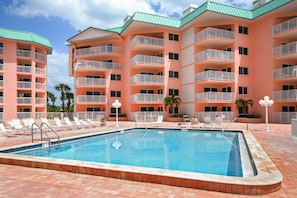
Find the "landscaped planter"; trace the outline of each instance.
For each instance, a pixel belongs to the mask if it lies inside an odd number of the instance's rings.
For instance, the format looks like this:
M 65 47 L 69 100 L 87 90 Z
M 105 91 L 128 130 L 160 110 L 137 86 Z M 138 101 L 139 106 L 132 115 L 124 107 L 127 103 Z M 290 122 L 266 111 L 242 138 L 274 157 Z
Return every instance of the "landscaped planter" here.
M 245 123 L 263 123 L 264 122 L 262 118 L 238 118 L 237 117 L 236 122 Z

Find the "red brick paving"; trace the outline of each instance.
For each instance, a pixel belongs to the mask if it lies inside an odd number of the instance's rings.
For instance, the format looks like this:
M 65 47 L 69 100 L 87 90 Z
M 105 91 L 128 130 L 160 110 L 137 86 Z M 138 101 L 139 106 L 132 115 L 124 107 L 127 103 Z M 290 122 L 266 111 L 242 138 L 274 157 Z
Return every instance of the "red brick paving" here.
M 0 164 L 0 197 L 69 197 L 124 197 L 142 197 L 146 198 L 159 197 L 177 198 L 182 197 L 188 198 L 195 197 L 250 197 L 241 195 L 222 193 L 186 188 L 155 184 L 123 180 L 104 177 L 80 174 L 65 172 L 8 165 Z M 282 189 L 278 191 L 261 197 L 284 197 L 292 198 L 297 197 L 297 141 L 291 138 L 291 124 L 269 124 L 270 132 L 264 132 L 265 124 L 249 124 L 249 128 L 258 141 L 283 175 Z M 4 137 L 0 137 L 0 148 L 31 142 L 31 136 L 18 136 L 8 138 Z M 246 124 L 234 123 L 231 128 L 242 129 L 246 129 Z M 61 133 L 62 136 L 71 136 L 78 133 L 81 134 L 81 131 L 77 132 L 69 132 Z M 126 125 L 134 126 L 133 122 Z

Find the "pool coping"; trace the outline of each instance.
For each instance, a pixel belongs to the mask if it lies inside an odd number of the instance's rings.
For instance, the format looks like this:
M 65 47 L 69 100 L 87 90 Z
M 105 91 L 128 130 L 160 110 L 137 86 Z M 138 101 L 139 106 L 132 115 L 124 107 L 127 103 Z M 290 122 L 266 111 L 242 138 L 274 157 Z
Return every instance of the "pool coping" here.
M 214 191 L 247 195 L 259 195 L 268 194 L 277 191 L 281 188 L 281 182 L 283 177 L 269 157 L 265 152 L 261 146 L 256 140 L 250 131 L 246 130 L 235 130 L 242 132 L 246 141 L 257 172 L 257 175 L 250 177 L 238 177 L 214 175 L 210 174 L 176 171 L 152 168 L 147 168 L 124 165 L 107 164 L 92 162 L 86 162 L 74 160 L 51 159 L 42 157 L 24 156 L 8 153 L 0 153 L 0 163 L 5 164 L 16 165 L 35 168 L 39 168 L 93 175 L 109 177 L 129 180 L 162 184 L 207 190 Z M 64 140 L 82 137 L 99 134 L 114 132 L 119 130 L 104 131 L 106 132 L 95 133 L 66 138 L 62 138 Z M 2 148 L 1 150 L 5 150 L 25 146 L 35 145 L 33 143 L 6 148 Z M 126 128 L 120 130 L 134 129 L 132 128 Z

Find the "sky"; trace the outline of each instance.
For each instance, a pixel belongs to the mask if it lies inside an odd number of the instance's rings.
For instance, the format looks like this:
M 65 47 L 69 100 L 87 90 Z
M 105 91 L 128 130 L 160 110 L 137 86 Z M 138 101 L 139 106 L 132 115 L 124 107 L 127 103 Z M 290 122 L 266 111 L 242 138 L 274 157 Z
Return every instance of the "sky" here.
M 207 0 L 115 0 L 28 0 L 0 0 L 0 27 L 3 28 L 24 31 L 33 32 L 48 39 L 53 47 L 52 54 L 48 55 L 47 68 L 47 90 L 55 94 L 58 99 L 58 104 L 60 94 L 53 88 L 60 83 L 68 84 L 73 91 L 74 82 L 73 78 L 68 76 L 68 47 L 65 45 L 67 40 L 79 32 L 89 27 L 105 29 L 122 26 L 124 19 L 128 14 L 132 14 L 137 11 L 178 18 L 181 18 L 183 11 L 191 4 L 199 6 Z M 253 0 L 215 0 L 215 1 L 247 9 L 251 9 Z

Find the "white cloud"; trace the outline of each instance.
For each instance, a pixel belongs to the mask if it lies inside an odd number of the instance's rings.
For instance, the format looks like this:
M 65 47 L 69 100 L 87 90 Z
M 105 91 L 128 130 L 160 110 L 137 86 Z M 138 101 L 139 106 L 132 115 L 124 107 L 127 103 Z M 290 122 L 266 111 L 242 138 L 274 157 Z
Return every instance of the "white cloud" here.
M 55 94 L 58 99 L 60 95 L 55 89 L 55 86 L 61 83 L 67 84 L 67 85 L 71 87 L 72 93 L 74 90 L 74 82 L 73 77 L 69 77 L 68 72 L 68 54 L 63 52 L 63 53 L 58 52 L 54 50 L 53 51 L 52 55 L 48 55 L 47 62 L 47 90 L 50 91 Z
M 156 13 L 163 15 L 171 16 L 175 13 L 177 13 L 181 16 L 184 9 L 190 4 L 200 5 L 206 1 L 204 0 L 182 0 L 184 1 L 176 0 L 122 0 L 98 0 L 94 1 L 76 0 L 63 0 L 59 1 L 45 0 L 15 0 L 7 7 L 6 12 L 17 15 L 29 17 L 41 16 L 48 17 L 58 17 L 69 22 L 69 24 L 77 30 L 83 30 L 88 27 L 91 26 L 99 28 L 109 28 L 121 26 L 123 25 L 123 21 L 127 14 L 137 11 L 152 13 Z M 246 8 L 250 8 L 252 4 L 253 0 L 217 0 L 217 2 L 239 6 Z

